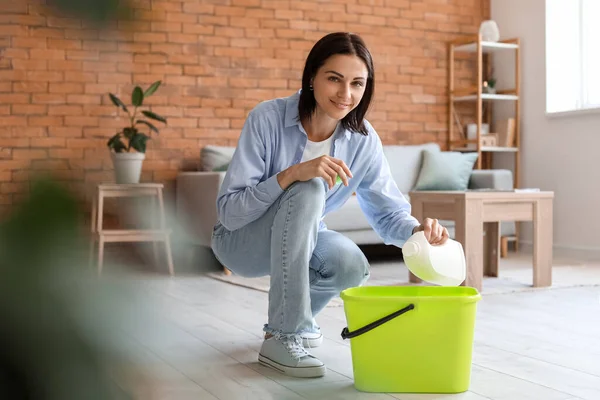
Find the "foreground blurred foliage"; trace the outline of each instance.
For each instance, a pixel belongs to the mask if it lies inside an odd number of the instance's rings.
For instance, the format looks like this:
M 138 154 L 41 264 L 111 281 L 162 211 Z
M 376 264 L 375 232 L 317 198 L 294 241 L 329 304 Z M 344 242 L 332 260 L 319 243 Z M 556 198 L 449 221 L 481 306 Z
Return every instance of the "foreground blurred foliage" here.
M 4 220 L 0 222 L 0 339 L 0 399 L 55 400 L 111 400 L 130 399 L 136 390 L 129 378 L 135 379 L 139 373 L 134 368 L 128 369 L 136 355 L 128 344 L 150 307 L 142 306 L 136 290 L 125 280 L 98 280 L 88 266 L 88 241 L 77 199 L 61 186 L 49 179 L 32 180 L 29 196 Z M 116 20 L 130 19 L 133 11 L 126 0 L 47 0 L 46 4 L 55 8 L 61 17 L 73 17 L 102 26 Z
M 0 373 L 0 399 L 46 399 L 50 400 L 81 399 L 124 399 L 130 397 L 117 376 L 110 369 L 128 356 L 122 352 L 123 322 L 139 311 L 128 309 L 136 303 L 131 301 L 132 291 L 125 283 L 116 284 L 95 278 L 87 264 L 87 244 L 76 199 L 59 185 L 49 180 L 37 180 L 32 185 L 29 196 L 0 226 Z
M 47 4 L 54 7 L 65 16 L 69 16 L 83 19 L 101 24 L 112 20 L 128 18 L 131 16 L 131 8 L 127 1 L 121 0 L 47 0 Z

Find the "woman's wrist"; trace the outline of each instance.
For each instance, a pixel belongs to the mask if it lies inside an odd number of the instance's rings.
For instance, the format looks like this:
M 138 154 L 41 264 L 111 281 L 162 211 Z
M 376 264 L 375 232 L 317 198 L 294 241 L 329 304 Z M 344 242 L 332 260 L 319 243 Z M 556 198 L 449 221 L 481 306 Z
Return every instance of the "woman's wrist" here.
M 287 189 L 291 184 L 295 182 L 295 176 L 294 172 L 295 168 L 295 165 L 294 165 L 284 170 L 277 174 L 277 180 L 280 186 L 283 190 Z

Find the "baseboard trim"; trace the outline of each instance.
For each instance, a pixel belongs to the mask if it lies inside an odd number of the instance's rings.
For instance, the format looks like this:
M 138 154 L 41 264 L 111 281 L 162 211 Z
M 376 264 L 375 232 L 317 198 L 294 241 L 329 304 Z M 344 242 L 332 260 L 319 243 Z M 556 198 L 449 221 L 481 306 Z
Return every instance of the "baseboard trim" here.
M 568 258 L 585 261 L 593 261 L 600 260 L 600 248 L 580 246 L 571 246 L 569 245 L 553 244 L 553 252 L 555 257 Z M 524 240 L 520 240 L 519 245 L 525 250 L 531 252 L 533 251 L 533 245 L 532 241 Z

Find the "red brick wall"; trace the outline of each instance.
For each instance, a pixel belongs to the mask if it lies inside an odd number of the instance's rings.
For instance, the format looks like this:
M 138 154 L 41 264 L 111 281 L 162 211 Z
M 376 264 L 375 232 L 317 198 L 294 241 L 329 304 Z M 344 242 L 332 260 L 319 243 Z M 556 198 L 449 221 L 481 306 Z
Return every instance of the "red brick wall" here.
M 143 181 L 171 182 L 179 170 L 195 168 L 199 157 L 199 148 L 208 143 L 234 145 L 247 113 L 257 102 L 277 96 L 287 96 L 299 88 L 304 58 L 314 42 L 329 31 L 346 30 L 361 34 L 374 54 L 377 80 L 376 99 L 368 117 L 386 143 L 418 143 L 436 141 L 444 145 L 447 132 L 446 82 L 447 78 L 446 41 L 477 32 L 480 21 L 489 17 L 489 0 L 133 0 L 135 21 L 114 21 L 105 29 L 97 29 L 88 22 L 55 14 L 42 0 L 0 0 L 0 48 L 4 49 L 0 67 L 0 206 L 7 208 L 27 191 L 27 182 L 31 172 L 52 171 L 80 194 L 96 182 L 112 180 L 111 162 L 105 142 L 124 123 L 106 95 L 110 90 L 128 100 L 134 84 L 147 85 L 156 80 L 164 80 L 164 85 L 149 102 L 153 110 L 169 118 L 168 127 L 150 142 L 143 173 Z

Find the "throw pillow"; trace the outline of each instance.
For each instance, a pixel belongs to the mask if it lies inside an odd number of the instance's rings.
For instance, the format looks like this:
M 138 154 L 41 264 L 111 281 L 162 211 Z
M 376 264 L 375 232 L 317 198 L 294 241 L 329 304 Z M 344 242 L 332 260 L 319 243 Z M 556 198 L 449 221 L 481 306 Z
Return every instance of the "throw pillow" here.
M 228 165 L 235 151 L 235 147 L 229 146 L 205 145 L 201 150 L 201 171 L 213 171 L 217 168 L 220 168 Z
M 227 163 L 223 165 L 215 168 L 211 171 L 216 172 L 226 172 L 229 166 L 229 163 Z
M 444 152 L 433 152 L 425 149 L 422 167 L 417 182 L 415 186 L 415 190 L 436 190 L 463 191 L 467 189 L 471 173 L 478 156 L 478 153 L 466 153 L 446 151 Z
M 423 151 L 428 150 L 437 152 L 441 151 L 438 143 L 428 143 L 417 145 L 383 145 L 383 152 L 388 162 L 392 176 L 399 190 L 405 195 L 413 188 L 417 180 L 419 172 L 421 168 L 423 157 Z

